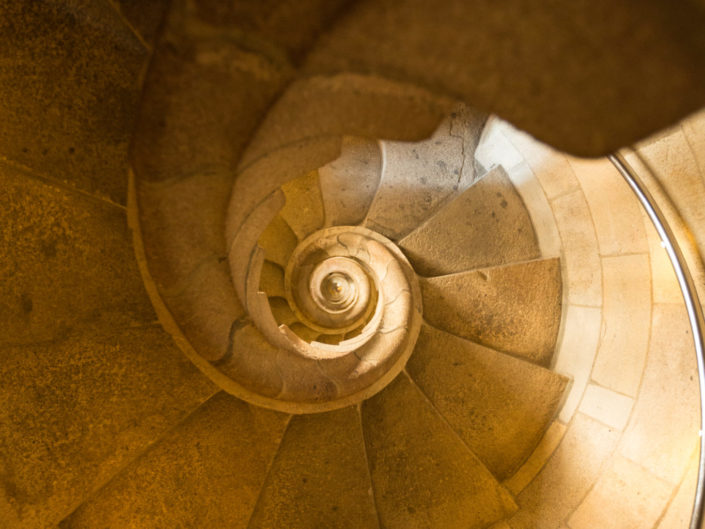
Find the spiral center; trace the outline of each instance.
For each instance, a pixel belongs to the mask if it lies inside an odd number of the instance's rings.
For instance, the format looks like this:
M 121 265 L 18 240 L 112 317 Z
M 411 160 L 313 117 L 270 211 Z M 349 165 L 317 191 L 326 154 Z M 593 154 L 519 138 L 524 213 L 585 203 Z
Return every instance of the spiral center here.
M 332 306 L 339 307 L 344 307 L 350 304 L 355 299 L 356 289 L 354 283 L 352 283 L 350 277 L 343 273 L 338 272 L 334 272 L 326 276 L 322 282 L 320 290 L 323 298 Z

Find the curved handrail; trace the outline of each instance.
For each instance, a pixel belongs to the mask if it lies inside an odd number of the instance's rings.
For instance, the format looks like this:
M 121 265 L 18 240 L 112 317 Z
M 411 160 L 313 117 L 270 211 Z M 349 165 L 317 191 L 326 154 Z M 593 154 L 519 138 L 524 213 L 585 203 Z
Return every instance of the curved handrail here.
M 639 200 L 661 238 L 662 245 L 667 252 L 677 278 L 685 303 L 694 340 L 699 378 L 701 415 L 700 420 L 700 449 L 697 482 L 695 496 L 689 529 L 701 529 L 705 515 L 705 438 L 704 434 L 705 420 L 705 320 L 700 302 L 693 279 L 677 241 L 664 215 L 634 170 L 620 153 L 616 153 L 608 157 L 624 178 Z

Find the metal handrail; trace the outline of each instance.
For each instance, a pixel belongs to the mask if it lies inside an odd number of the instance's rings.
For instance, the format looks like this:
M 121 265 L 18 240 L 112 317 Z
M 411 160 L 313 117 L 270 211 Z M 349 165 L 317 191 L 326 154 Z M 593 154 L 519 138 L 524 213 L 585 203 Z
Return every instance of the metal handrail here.
M 693 279 L 677 241 L 664 215 L 634 170 L 620 153 L 616 153 L 608 157 L 624 178 L 639 200 L 661 238 L 662 245 L 667 252 L 678 281 L 686 307 L 695 345 L 700 391 L 700 447 L 697 482 L 695 496 L 689 529 L 702 529 L 705 512 L 705 439 L 704 432 L 705 422 L 705 319 Z

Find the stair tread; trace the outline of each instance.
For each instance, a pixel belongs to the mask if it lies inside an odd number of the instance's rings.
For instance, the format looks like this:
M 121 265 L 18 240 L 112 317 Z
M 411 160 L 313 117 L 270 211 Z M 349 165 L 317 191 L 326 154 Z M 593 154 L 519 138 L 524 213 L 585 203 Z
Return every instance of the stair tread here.
M 265 258 L 285 269 L 292 254 L 298 243 L 298 239 L 295 233 L 291 227 L 281 215 L 276 215 L 261 234 L 257 244 L 265 251 Z
M 340 157 L 336 160 L 319 169 L 319 178 L 324 206 L 326 226 L 356 225 L 362 222 L 367 214 L 379 184 L 381 174 L 382 162 L 380 149 L 377 142 L 369 139 L 349 137 L 343 137 Z
M 61 529 L 92 529 L 96 527 L 138 527 L 142 529 L 169 527 L 222 527 L 245 529 L 288 420 L 289 416 L 249 405 L 221 391 L 203 405 L 163 439 L 61 523 Z
M 551 258 L 430 278 L 420 278 L 424 310 L 424 317 L 430 324 L 456 335 L 504 352 L 510 353 L 544 366 L 549 364 L 555 348 L 561 318 L 562 284 L 559 258 Z
M 294 529 L 307 529 L 318 527 L 348 529 L 370 529 L 378 527 L 377 518 L 373 499 L 370 493 L 370 479 L 367 466 L 359 417 L 357 407 L 348 407 L 337 411 L 311 415 L 301 415 L 293 417 L 287 429 L 266 481 L 249 525 L 249 529 L 281 528 Z
M 40 344 L 6 347 L 2 351 L 0 400 L 3 404 L 0 414 L 0 463 L 4 469 L 4 479 L 0 489 L 18 521 L 9 527 L 30 528 L 50 526 L 68 514 L 99 486 L 106 482 L 135 457 L 218 390 L 173 344 L 171 337 L 156 325 L 106 333 L 88 326 L 66 338 Z
M 465 442 L 497 478 L 502 480 L 512 475 L 537 444 L 556 412 L 567 383 L 566 378 L 549 370 L 457 337 L 424 324 L 414 351 L 407 366 L 408 373 L 438 410 Z
M 363 426 L 374 492 L 381 523 L 387 529 L 407 529 L 411 527 L 428 527 L 450 529 L 479 529 L 510 514 L 517 509 L 511 496 L 495 479 L 485 466 L 466 446 L 406 375 L 402 374 L 384 390 L 362 404 Z
M 458 190 L 463 164 L 463 139 L 450 134 L 451 118 L 446 118 L 431 138 L 420 142 L 381 142 L 384 161 L 381 180 L 364 225 L 396 241 L 413 229 L 436 211 L 440 205 Z
M 280 216 L 284 219 L 299 240 L 303 240 L 309 235 L 323 227 L 324 219 L 324 211 L 319 179 L 318 171 L 313 171 L 294 179 L 281 186 L 287 202 L 280 212 Z
M 433 276 L 460 272 L 471 269 L 534 259 L 540 257 L 540 250 L 530 217 L 520 197 L 502 167 L 498 166 L 490 170 L 484 177 L 442 208 L 426 222 L 402 239 L 399 244 L 418 273 L 425 276 Z

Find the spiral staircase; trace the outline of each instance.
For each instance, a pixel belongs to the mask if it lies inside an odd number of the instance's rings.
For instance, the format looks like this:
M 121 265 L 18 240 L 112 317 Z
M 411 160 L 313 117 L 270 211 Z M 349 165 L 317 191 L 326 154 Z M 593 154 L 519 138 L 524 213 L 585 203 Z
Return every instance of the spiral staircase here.
M 656 235 L 606 159 L 587 161 L 563 154 L 460 99 L 505 116 L 558 147 L 596 156 L 664 126 L 702 104 L 688 95 L 697 73 L 671 68 L 673 47 L 653 57 L 653 65 L 668 64 L 674 81 L 634 95 L 635 108 L 676 89 L 684 97 L 610 128 L 611 112 L 624 102 L 599 92 L 606 109 L 580 108 L 584 131 L 560 130 L 544 110 L 552 82 L 537 96 L 535 84 L 513 86 L 518 97 L 533 97 L 536 105 L 516 106 L 511 98 L 493 97 L 496 79 L 470 83 L 471 75 L 504 67 L 476 61 L 451 84 L 444 71 L 470 51 L 463 38 L 441 58 L 431 54 L 439 26 L 461 36 L 463 7 L 365 2 L 225 3 L 202 0 L 140 3 L 103 1 L 5 6 L 0 28 L 16 54 L 0 64 L 8 126 L 0 127 L 1 266 L 0 519 L 8 528 L 486 528 L 685 528 L 692 500 L 697 398 L 692 342 L 675 285 Z M 638 145 L 639 158 L 657 170 L 676 203 L 669 213 L 701 287 L 705 223 L 698 205 L 705 196 L 705 117 L 699 115 Z M 660 10 L 650 4 L 640 13 L 660 45 Z M 644 75 L 624 45 L 626 73 Z M 554 94 L 556 109 L 570 110 L 570 98 Z M 66 73 L 56 87 L 46 82 L 61 66 Z M 475 7 L 494 28 L 490 6 Z M 619 7 L 614 19 L 630 21 L 631 11 Z M 645 51 L 656 46 L 646 36 L 639 43 Z

